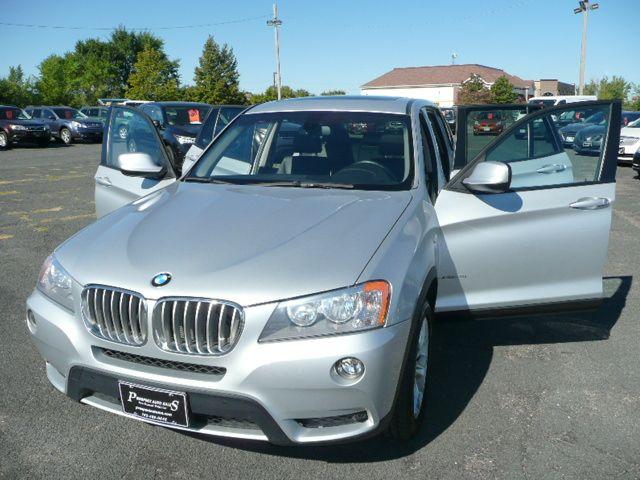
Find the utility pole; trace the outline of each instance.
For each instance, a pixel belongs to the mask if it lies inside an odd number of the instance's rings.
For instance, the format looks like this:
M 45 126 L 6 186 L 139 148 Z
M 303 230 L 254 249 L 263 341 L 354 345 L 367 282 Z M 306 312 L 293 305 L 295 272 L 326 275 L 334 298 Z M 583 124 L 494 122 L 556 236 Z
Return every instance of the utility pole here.
M 583 14 L 583 29 L 582 36 L 581 55 L 579 81 L 579 96 L 584 94 L 586 59 L 588 19 L 589 10 L 595 10 L 599 8 L 599 3 L 590 4 L 590 0 L 582 0 L 578 2 L 580 7 L 574 9 L 574 14 Z
M 278 16 L 278 10 L 277 3 L 274 3 L 273 8 L 273 18 L 267 21 L 267 26 L 274 27 L 275 35 L 275 44 L 276 66 L 276 76 L 277 80 L 276 84 L 277 90 L 277 97 L 279 101 L 281 98 L 281 92 L 282 84 L 281 80 L 280 59 L 280 49 L 279 32 L 279 28 L 282 24 L 282 22 Z

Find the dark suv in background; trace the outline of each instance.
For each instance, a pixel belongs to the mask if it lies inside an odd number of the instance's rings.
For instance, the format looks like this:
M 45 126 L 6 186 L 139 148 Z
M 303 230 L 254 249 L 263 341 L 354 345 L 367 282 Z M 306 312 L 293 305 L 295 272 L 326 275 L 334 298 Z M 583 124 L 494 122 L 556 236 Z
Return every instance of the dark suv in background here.
M 109 107 L 105 106 L 84 106 L 79 111 L 88 117 L 100 118 L 105 122 L 109 115 Z
M 212 106 L 206 103 L 184 102 L 150 102 L 137 107 L 152 119 L 165 143 L 169 148 L 172 163 L 179 167 L 182 162 L 186 153 L 194 142 Z
M 0 149 L 4 149 L 9 148 L 12 144 L 25 143 L 36 143 L 41 146 L 46 146 L 50 142 L 50 128 L 41 121 L 34 120 L 25 112 L 21 109 L 15 106 L 0 106 Z
M 67 106 L 30 106 L 25 108 L 28 114 L 34 118 L 39 119 L 46 123 L 50 128 L 52 137 L 59 139 L 66 144 L 70 144 L 77 140 L 101 142 L 103 137 L 104 123 L 102 119 L 94 117 L 89 117 L 78 110 Z

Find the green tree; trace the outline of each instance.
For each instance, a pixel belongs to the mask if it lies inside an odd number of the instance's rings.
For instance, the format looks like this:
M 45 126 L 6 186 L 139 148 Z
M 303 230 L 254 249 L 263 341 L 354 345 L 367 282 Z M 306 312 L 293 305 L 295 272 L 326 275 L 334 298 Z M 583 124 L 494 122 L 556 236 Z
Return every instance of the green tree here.
M 180 89 L 178 72 L 179 62 L 169 60 L 164 52 L 152 47 L 147 47 L 139 54 L 132 73 L 129 77 L 129 87 L 126 92 L 127 97 L 132 98 L 157 101 L 177 99 L 180 93 Z
M 277 100 L 277 88 L 274 86 L 270 86 L 263 93 L 255 94 L 251 94 L 251 103 L 257 104 Z M 313 95 L 305 89 L 299 89 L 295 90 L 290 87 L 285 85 L 281 89 L 281 98 L 284 99 L 288 98 L 305 97 Z
M 635 84 L 634 87 L 633 93 L 630 100 L 626 106 L 629 110 L 639 111 L 640 109 L 640 84 Z
M 231 47 L 226 44 L 220 47 L 213 37 L 209 36 L 204 45 L 203 51 L 199 60 L 199 64 L 195 69 L 195 89 L 191 92 L 195 100 L 213 104 L 246 104 L 246 99 L 239 86 L 239 74 L 237 68 L 237 61 Z
M 514 91 L 514 87 L 507 77 L 503 75 L 496 80 L 491 87 L 491 100 L 493 103 L 504 104 L 514 103 L 517 101 L 518 97 L 517 93 Z
M 619 99 L 625 101 L 627 101 L 633 89 L 633 84 L 629 82 L 622 77 L 618 76 L 614 76 L 610 79 L 606 76 L 598 80 L 591 79 L 585 86 L 584 92 L 588 95 L 597 95 L 599 100 L 608 100 Z
M 37 83 L 37 89 L 44 104 L 67 104 L 72 103 L 72 98 L 71 87 L 69 83 L 68 71 L 69 59 L 67 54 L 65 57 L 53 54 L 44 59 L 39 65 L 40 77 Z
M 484 104 L 491 103 L 491 91 L 487 88 L 479 75 L 473 74 L 468 80 L 463 83 L 458 92 L 458 98 L 456 103 L 460 105 L 469 104 Z
M 10 67 L 8 76 L 0 79 L 0 104 L 9 104 L 21 106 L 37 102 L 37 93 L 35 87 L 35 81 L 32 77 L 26 78 L 22 68 L 19 64 L 17 67 Z
M 326 90 L 328 91 L 324 91 L 319 95 L 324 96 L 333 96 L 346 95 L 346 92 L 343 90 Z
M 593 79 L 592 79 L 585 85 L 584 90 L 584 94 L 587 95 L 596 95 L 597 97 L 598 91 L 598 82 L 597 82 Z
M 134 66 L 138 59 L 138 55 L 144 50 L 148 48 L 154 49 L 160 51 L 164 51 L 164 42 L 159 38 L 148 32 L 132 32 L 128 31 L 123 27 L 119 27 L 112 32 L 108 44 L 109 51 L 108 58 L 113 66 L 113 71 L 111 95 L 117 97 L 123 96 L 128 88 L 129 84 L 129 78 L 134 70 Z

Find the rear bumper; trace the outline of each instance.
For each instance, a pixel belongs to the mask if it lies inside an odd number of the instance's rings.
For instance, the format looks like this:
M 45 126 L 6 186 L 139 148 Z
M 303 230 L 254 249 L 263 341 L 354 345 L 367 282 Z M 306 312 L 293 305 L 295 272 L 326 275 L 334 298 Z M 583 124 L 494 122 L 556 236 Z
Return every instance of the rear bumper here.
M 234 350 L 221 357 L 200 357 L 161 351 L 150 338 L 142 347 L 119 345 L 92 336 L 75 315 L 51 301 L 36 290 L 27 301 L 27 307 L 35 314 L 36 326 L 29 325 L 35 344 L 46 363 L 49 380 L 59 390 L 76 400 L 124 416 L 118 397 L 117 385 L 119 380 L 186 393 L 194 421 L 188 428 L 165 426 L 202 434 L 269 441 L 279 444 L 329 443 L 351 440 L 376 433 L 384 424 L 393 404 L 411 322 L 405 321 L 388 327 L 355 334 L 312 339 L 261 344 L 257 340 L 267 319 L 275 308 L 274 304 L 245 308 L 245 328 Z M 226 368 L 223 374 L 200 373 L 176 370 L 104 357 L 99 349 L 110 349 L 155 359 Z M 365 363 L 365 375 L 350 385 L 337 378 L 331 369 L 336 361 L 347 356 L 355 356 Z M 364 412 L 364 417 L 351 418 Z

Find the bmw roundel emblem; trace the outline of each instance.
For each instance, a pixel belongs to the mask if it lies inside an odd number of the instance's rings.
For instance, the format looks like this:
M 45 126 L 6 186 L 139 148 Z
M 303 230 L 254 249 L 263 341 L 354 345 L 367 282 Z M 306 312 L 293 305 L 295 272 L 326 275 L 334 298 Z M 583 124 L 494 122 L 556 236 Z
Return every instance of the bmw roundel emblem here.
M 155 275 L 151 281 L 151 284 L 156 287 L 160 287 L 165 285 L 169 283 L 170 282 L 172 277 L 170 273 L 164 272 L 156 275 Z

